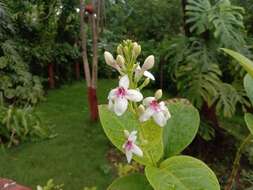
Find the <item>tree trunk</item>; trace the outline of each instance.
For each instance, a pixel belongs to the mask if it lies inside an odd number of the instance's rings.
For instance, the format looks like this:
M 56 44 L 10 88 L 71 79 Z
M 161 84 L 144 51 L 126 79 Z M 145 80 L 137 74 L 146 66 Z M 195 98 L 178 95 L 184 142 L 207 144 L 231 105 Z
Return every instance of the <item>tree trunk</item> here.
M 92 106 L 92 118 L 93 120 L 97 120 L 98 118 L 98 103 L 96 93 L 98 73 L 98 50 L 97 46 L 98 40 L 98 29 L 96 21 L 96 17 L 93 15 L 90 16 L 92 17 L 91 19 L 93 43 L 93 51 L 92 68 L 92 76 L 91 89 L 92 93 L 90 94 L 94 97 L 91 97 L 92 101 L 91 104 L 92 102 L 91 108 Z
M 86 83 L 88 92 L 88 102 L 90 113 L 90 117 L 92 121 L 96 121 L 98 118 L 98 103 L 96 94 L 96 90 L 97 84 L 96 86 L 97 80 L 97 32 L 93 32 L 96 31 L 96 26 L 93 26 L 94 25 L 96 25 L 95 19 L 95 15 L 91 15 L 92 19 L 92 23 L 93 40 L 93 53 L 92 80 L 91 77 L 90 70 L 88 61 L 87 50 L 87 36 L 86 31 L 85 29 L 86 25 L 84 21 L 84 12 L 85 10 L 84 5 L 84 1 L 80 0 L 80 30 L 82 42 L 82 50 L 83 63 L 85 74 Z
M 49 63 L 51 64 L 48 64 L 48 78 L 49 88 L 54 89 L 55 87 L 54 72 L 53 64 Z
M 87 38 L 86 29 L 86 25 L 84 21 L 84 12 L 85 10 L 84 5 L 84 1 L 82 0 L 80 0 L 80 29 L 82 44 L 82 52 L 83 64 L 85 76 L 86 82 L 87 87 L 90 87 L 91 83 L 90 69 L 89 66 L 87 52 Z

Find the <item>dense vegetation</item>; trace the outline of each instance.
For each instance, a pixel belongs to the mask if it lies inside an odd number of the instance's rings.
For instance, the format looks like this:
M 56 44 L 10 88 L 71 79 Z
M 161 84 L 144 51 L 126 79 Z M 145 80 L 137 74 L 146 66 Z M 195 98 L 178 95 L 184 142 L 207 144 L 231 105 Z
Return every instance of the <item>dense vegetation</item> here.
M 189 100 L 198 110 L 200 114 L 200 125 L 197 136 L 184 153 L 194 156 L 206 162 L 216 172 L 223 187 L 228 180 L 235 154 L 238 147 L 248 134 L 248 130 L 244 121 L 244 113 L 253 111 L 251 102 L 243 82 L 246 72 L 235 59 L 230 58 L 221 48 L 231 49 L 253 60 L 252 46 L 253 42 L 253 5 L 251 0 L 140 0 L 89 0 L 85 1 L 69 0 L 0 0 L 0 144 L 7 148 L 21 143 L 53 138 L 59 138 L 48 123 L 47 118 L 35 113 L 36 107 L 41 104 L 47 105 L 47 94 L 49 89 L 58 88 L 84 78 L 86 73 L 83 66 L 84 56 L 84 46 L 83 35 L 80 35 L 80 24 L 86 35 L 87 61 L 94 72 L 94 48 L 98 50 L 98 77 L 108 79 L 117 78 L 117 73 L 105 64 L 103 53 L 109 51 L 116 55 L 118 43 L 125 39 L 130 39 L 139 43 L 143 49 L 138 61 L 143 62 L 147 56 L 151 54 L 155 56 L 155 65 L 153 72 L 156 80 L 151 82 L 149 88 L 160 88 L 171 97 L 184 98 Z M 253 146 L 247 146 L 243 152 L 242 161 L 234 185 L 235 189 L 253 188 L 253 173 L 250 169 L 253 165 Z M 94 17 L 96 20 L 98 45 L 94 44 L 94 34 L 93 21 Z M 100 94 L 104 94 L 105 89 L 100 89 L 104 84 L 98 84 L 97 92 L 98 100 L 102 100 Z M 84 3 L 85 7 L 84 18 L 80 21 L 80 2 Z M 93 100 L 88 91 L 82 93 L 88 93 L 87 97 L 89 101 Z M 95 106 L 83 103 L 83 107 Z M 74 126 L 75 120 L 68 124 Z M 1 175 L 5 177 L 6 168 Z M 55 125 L 61 125 L 57 120 Z M 78 110 L 72 109 L 73 114 Z

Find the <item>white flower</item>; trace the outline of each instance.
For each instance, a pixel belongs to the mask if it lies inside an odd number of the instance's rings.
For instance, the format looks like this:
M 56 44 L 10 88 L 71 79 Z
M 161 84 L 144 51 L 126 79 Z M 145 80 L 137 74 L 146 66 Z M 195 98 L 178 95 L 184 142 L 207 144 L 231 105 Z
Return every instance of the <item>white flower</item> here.
M 141 68 L 139 65 L 139 63 L 135 70 L 135 78 L 137 78 L 137 79 L 144 75 L 146 77 L 152 80 L 156 80 L 155 79 L 152 73 L 147 70 L 151 69 L 154 65 L 154 57 L 154 56 L 152 55 L 148 56 L 144 62 L 144 63 Z
M 134 154 L 135 154 L 140 157 L 144 156 L 142 151 L 135 143 L 137 139 L 137 131 L 132 131 L 130 134 L 126 129 L 124 132 L 127 139 L 127 141 L 123 144 L 123 148 L 125 152 L 127 159 L 128 163 L 130 163 L 132 159 L 133 155 Z
M 166 107 L 164 102 L 162 101 L 159 103 L 155 97 L 148 97 L 143 100 L 144 107 L 145 105 L 147 109 L 144 112 L 140 117 L 139 120 L 142 122 L 144 122 L 148 120 L 152 117 L 157 124 L 161 127 L 164 127 L 166 124 L 168 120 L 171 116 L 169 111 L 167 107 Z
M 116 114 L 116 115 L 120 116 L 124 114 L 124 113 L 127 109 L 128 105 L 128 100 L 135 102 L 138 102 L 142 100 L 143 99 L 143 95 L 137 90 L 132 89 L 128 89 L 129 85 L 129 79 L 127 75 L 126 75 L 122 77 L 119 82 L 119 87 L 116 88 L 110 91 L 108 98 L 109 100 L 109 109 L 113 110 Z

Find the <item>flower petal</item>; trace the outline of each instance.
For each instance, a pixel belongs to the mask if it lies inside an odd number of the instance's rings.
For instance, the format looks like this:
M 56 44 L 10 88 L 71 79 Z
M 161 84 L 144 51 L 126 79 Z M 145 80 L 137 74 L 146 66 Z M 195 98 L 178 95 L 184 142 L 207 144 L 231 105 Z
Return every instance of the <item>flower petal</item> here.
M 134 143 L 136 141 L 137 137 L 137 131 L 132 131 L 128 137 L 128 141 L 130 141 Z
M 114 104 L 114 111 L 117 116 L 119 116 L 123 115 L 125 111 L 126 111 L 128 106 L 128 102 L 127 99 L 123 98 L 119 97 L 121 98 L 116 98 Z
M 120 78 L 119 85 L 119 87 L 124 87 L 122 88 L 128 89 L 129 85 L 129 79 L 127 75 L 124 75 L 124 76 Z
M 108 99 L 114 100 L 117 96 L 117 88 L 116 88 L 114 89 L 113 89 L 109 92 Z
M 154 75 L 150 72 L 148 71 L 144 71 L 144 76 L 152 80 L 156 80 L 155 79 Z
M 114 105 L 112 100 L 110 99 L 109 98 L 108 109 L 112 111 L 113 111 L 113 109 Z
M 143 100 L 143 104 L 146 106 L 150 106 L 148 105 L 154 100 L 156 99 L 153 97 L 147 97 Z
M 150 117 L 154 114 L 154 110 L 150 109 L 152 108 L 147 108 L 144 113 L 140 116 L 139 120 L 142 122 L 144 122 L 150 119 Z
M 125 151 L 125 154 L 127 158 L 127 162 L 130 163 L 132 159 L 133 155 L 132 156 L 132 151 Z
M 164 127 L 166 125 L 167 121 L 163 113 L 161 112 L 155 112 L 157 113 L 153 114 L 154 121 L 161 127 Z
M 143 156 L 143 151 L 135 144 L 134 143 L 131 151 L 138 156 L 141 157 Z
M 138 102 L 142 100 L 143 99 L 143 95 L 137 90 L 129 89 L 131 90 L 127 90 L 127 93 L 125 97 L 129 100 L 136 102 Z

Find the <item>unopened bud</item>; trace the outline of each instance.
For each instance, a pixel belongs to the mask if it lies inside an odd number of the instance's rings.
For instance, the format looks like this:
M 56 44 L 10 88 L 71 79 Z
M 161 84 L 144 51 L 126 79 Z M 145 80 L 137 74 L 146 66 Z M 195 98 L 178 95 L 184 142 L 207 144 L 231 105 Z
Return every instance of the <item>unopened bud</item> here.
M 124 130 L 124 134 L 126 138 L 128 138 L 130 134 L 128 130 Z
M 111 53 L 107 51 L 104 52 L 104 57 L 107 65 L 114 67 L 115 63 L 115 61 Z
M 143 66 L 142 64 L 142 69 L 145 71 L 150 69 L 154 66 L 155 60 L 153 55 L 149 55 L 151 56 L 148 56 L 144 62 Z
M 117 64 L 121 67 L 124 68 L 125 64 L 125 60 L 123 56 L 119 55 L 118 55 L 116 59 Z
M 157 90 L 155 93 L 155 97 L 157 100 L 161 98 L 163 94 L 161 89 Z
M 117 52 L 119 55 L 123 55 L 123 48 L 121 44 L 120 45 L 119 44 L 117 48 Z
M 145 112 L 145 108 L 142 104 L 140 105 L 139 105 L 138 109 L 138 113 L 141 114 L 143 114 Z
M 136 42 L 134 42 L 133 45 L 133 53 L 135 57 L 139 56 L 141 52 L 141 46 Z

